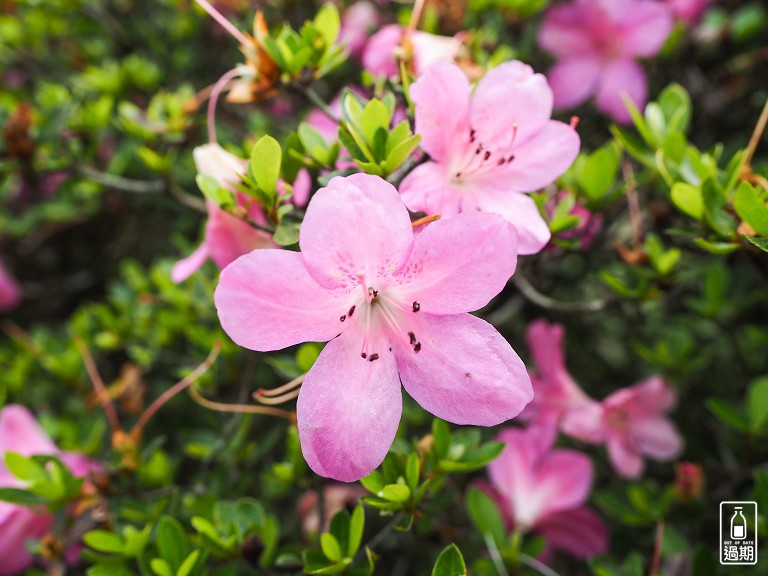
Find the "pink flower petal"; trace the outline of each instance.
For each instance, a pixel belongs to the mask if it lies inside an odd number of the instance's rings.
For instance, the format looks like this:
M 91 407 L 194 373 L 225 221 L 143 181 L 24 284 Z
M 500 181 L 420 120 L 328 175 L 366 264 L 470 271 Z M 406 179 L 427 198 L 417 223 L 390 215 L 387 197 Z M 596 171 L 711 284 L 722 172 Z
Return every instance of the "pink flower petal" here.
M 397 291 L 399 300 L 404 302 L 419 301 L 421 313 L 442 315 L 473 311 L 483 307 L 502 290 L 515 270 L 517 258 L 517 231 L 503 217 L 493 214 L 475 213 L 461 214 L 439 220 L 427 226 L 415 239 L 413 250 L 407 265 L 396 276 L 403 284 Z
M 568 409 L 562 416 L 560 422 L 560 427 L 563 432 L 568 435 L 579 440 L 595 444 L 602 442 L 605 435 L 603 420 L 604 417 L 603 406 L 599 403 L 589 398 L 585 397 L 583 401 L 578 403 L 575 407 Z
M 229 188 L 240 182 L 240 176 L 246 172 L 247 166 L 247 161 L 237 157 L 223 149 L 220 145 L 211 143 L 196 147 L 193 151 L 193 155 L 197 170 L 199 173 L 210 176 L 216 179 L 221 186 Z
M 421 136 L 420 147 L 434 159 L 443 162 L 447 162 L 462 149 L 469 145 L 470 130 L 469 121 L 470 99 L 470 85 L 465 75 L 457 66 L 445 62 L 432 65 L 411 87 L 410 96 L 415 106 L 415 132 Z M 445 113 L 450 110 L 450 114 Z
M 570 450 L 552 450 L 542 460 L 536 476 L 536 491 L 541 494 L 544 504 L 540 512 L 543 516 L 555 511 L 572 509 L 581 506 L 588 498 L 593 480 L 593 473 L 591 461 L 586 455 Z
M 534 434 L 531 434 L 529 429 L 506 428 L 501 431 L 496 439 L 506 444 L 505 448 L 499 456 L 489 464 L 488 471 L 489 477 L 493 486 L 508 503 L 508 510 L 514 519 L 516 516 L 515 503 L 525 499 L 531 494 L 531 479 L 541 456 L 548 448 L 543 442 L 539 442 Z
M 400 185 L 400 191 L 402 200 L 409 209 L 414 212 L 424 212 L 428 214 L 440 214 L 444 217 L 460 213 L 462 208 L 461 204 L 462 200 L 461 190 L 456 188 L 447 178 L 445 165 L 433 162 L 427 162 L 418 166 L 405 177 Z
M 642 475 L 645 465 L 642 457 L 627 445 L 621 436 L 611 435 L 607 440 L 606 444 L 610 461 L 614 468 L 621 476 L 632 479 L 638 478 Z
M 219 268 L 223 269 L 239 257 L 255 249 L 270 248 L 275 246 L 269 233 L 254 228 L 242 220 L 216 207 L 209 207 L 209 216 L 205 230 L 206 243 L 210 256 Z
M 23 406 L 12 404 L 4 407 L 0 412 L 0 455 L 9 451 L 18 453 L 24 456 L 39 454 L 53 455 L 58 454 L 59 450 L 40 426 L 32 414 Z
M 542 375 L 550 375 L 559 374 L 561 370 L 565 370 L 564 347 L 563 349 L 564 330 L 563 325 L 550 323 L 542 317 L 530 324 L 526 332 L 527 344 L 537 368 L 537 372 Z
M 627 124 L 632 120 L 622 96 L 626 95 L 642 111 L 645 105 L 647 97 L 647 83 L 644 71 L 633 59 L 620 59 L 606 65 L 602 73 L 596 101 L 598 108 L 611 116 L 617 122 Z
M 458 55 L 463 41 L 463 35 L 458 35 L 453 37 L 441 36 L 419 31 L 415 31 L 412 35 L 411 39 L 414 53 L 414 60 L 413 64 L 416 75 L 420 76 L 430 67 L 436 63 L 441 62 L 453 62 Z
M 21 287 L 13 276 L 8 272 L 0 260 L 0 312 L 4 312 L 13 309 L 19 304 L 22 299 L 22 294 Z
M 355 174 L 345 178 L 337 177 L 332 179 L 327 187 L 319 190 L 308 207 L 300 232 L 300 244 L 305 263 L 311 275 L 323 286 L 330 288 L 359 284 L 361 276 L 369 286 L 378 279 L 387 277 L 400 268 L 409 256 L 413 243 L 413 233 L 409 215 L 396 189 L 381 178 L 365 174 Z
M 184 281 L 201 268 L 209 256 L 207 244 L 204 242 L 193 252 L 187 257 L 175 263 L 171 272 L 171 278 L 174 283 L 180 283 Z
M 549 228 L 532 198 L 523 193 L 512 191 L 493 191 L 483 190 L 482 194 L 477 197 L 477 206 L 484 211 L 496 213 L 503 216 L 516 227 L 518 234 L 518 251 L 520 255 L 526 255 L 538 253 L 549 242 L 551 235 Z M 506 181 L 500 181 L 496 185 L 510 184 Z
M 542 519 L 536 527 L 536 531 L 547 540 L 551 546 L 564 551 L 577 558 L 585 558 L 603 553 L 607 551 L 609 537 L 607 529 L 603 522 L 592 510 L 585 508 L 580 508 L 575 510 L 561 511 L 552 514 Z
M 601 59 L 590 56 L 565 56 L 560 60 L 548 71 L 547 78 L 554 95 L 554 108 L 559 109 L 567 109 L 575 107 L 583 103 L 596 91 L 600 74 L 604 65 Z
M 403 30 L 401 26 L 392 24 L 383 27 L 371 37 L 366 44 L 362 57 L 363 67 L 374 75 L 381 75 L 389 77 L 397 75 L 399 72 L 395 58 L 395 51 L 402 38 Z
M 622 53 L 627 56 L 642 57 L 649 57 L 654 56 L 660 51 L 672 30 L 674 26 L 673 16 L 669 8 L 660 2 L 645 0 L 640 0 L 629 4 L 628 8 L 622 16 L 622 34 L 620 40 L 622 47 Z
M 580 139 L 575 130 L 568 125 L 557 121 L 548 121 L 542 130 L 527 142 L 515 149 L 515 157 L 505 170 L 503 178 L 507 181 L 510 189 L 521 192 L 530 192 L 538 190 L 553 182 L 567 170 L 578 155 L 580 147 Z
M 0 518 L 6 517 L 0 526 L 0 576 L 11 576 L 19 574 L 34 563 L 34 557 L 28 550 L 26 544 L 28 540 L 37 540 L 53 528 L 53 516 L 35 514 L 23 506 L 13 506 L 0 501 Z
M 676 404 L 676 395 L 675 390 L 668 385 L 663 378 L 656 376 L 652 376 L 630 387 L 630 389 L 636 398 L 635 405 L 642 407 L 643 411 L 651 413 L 658 413 L 668 411 L 674 408 Z
M 584 9 L 574 4 L 562 4 L 551 7 L 546 13 L 537 38 L 539 46 L 549 53 L 563 58 L 593 52 L 593 44 L 590 36 L 586 29 L 587 21 Z
M 657 417 L 637 421 L 632 424 L 632 439 L 634 448 L 640 453 L 648 456 L 656 460 L 667 461 L 677 458 L 682 453 L 683 441 L 676 427 L 666 417 Z
M 386 343 L 379 342 L 376 348 L 381 351 L 378 359 L 372 362 L 360 356 L 359 341 L 345 333 L 327 345 L 305 379 L 297 402 L 297 418 L 302 451 L 309 466 L 319 475 L 346 482 L 356 481 L 373 471 L 384 459 L 395 437 L 402 410 L 402 398 L 394 354 L 387 349 Z
M 507 151 L 514 140 L 517 149 L 539 132 L 550 119 L 553 105 L 553 94 L 543 74 L 535 74 L 532 68 L 518 61 L 510 61 L 488 71 L 478 84 L 472 99 L 470 113 L 470 125 L 476 132 L 477 141 L 483 144 L 485 150 L 496 151 Z M 442 109 L 443 116 L 450 109 Z
M 523 363 L 505 339 L 488 322 L 467 314 L 438 317 L 425 315 L 412 317 L 414 321 L 413 331 L 421 346 L 419 353 L 406 346 L 396 348 L 398 366 L 403 384 L 410 395 L 426 410 L 442 419 L 458 424 L 493 426 L 515 417 L 533 397 L 530 381 Z
M 266 351 L 281 349 L 299 343 L 309 341 L 327 341 L 341 332 L 344 326 L 339 318 L 347 312 L 349 296 L 342 290 L 332 291 L 323 288 L 309 275 L 301 255 L 295 252 L 267 249 L 255 251 L 238 259 L 222 272 L 214 297 L 220 321 L 227 334 L 239 345 L 253 350 Z

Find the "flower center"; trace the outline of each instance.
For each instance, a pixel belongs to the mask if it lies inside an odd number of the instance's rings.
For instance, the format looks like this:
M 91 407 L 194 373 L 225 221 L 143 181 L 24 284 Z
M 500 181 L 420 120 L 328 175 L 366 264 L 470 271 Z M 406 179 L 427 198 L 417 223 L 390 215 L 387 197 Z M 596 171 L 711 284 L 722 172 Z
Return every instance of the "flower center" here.
M 517 134 L 518 128 L 516 124 L 512 127 L 513 133 L 512 141 L 505 150 L 491 150 L 482 143 L 477 141 L 476 130 L 470 129 L 469 145 L 463 158 L 463 162 L 459 162 L 451 171 L 451 178 L 454 183 L 461 184 L 469 179 L 497 171 L 503 168 L 515 159 L 515 155 L 511 153 Z

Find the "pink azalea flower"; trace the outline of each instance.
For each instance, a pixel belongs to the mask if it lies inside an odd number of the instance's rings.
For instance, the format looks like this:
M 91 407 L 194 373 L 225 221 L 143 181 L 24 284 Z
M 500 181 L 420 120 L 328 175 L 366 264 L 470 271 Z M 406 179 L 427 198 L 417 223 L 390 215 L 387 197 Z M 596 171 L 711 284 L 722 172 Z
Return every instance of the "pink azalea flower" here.
M 329 341 L 303 382 L 297 405 L 298 426 L 303 455 L 315 473 L 343 481 L 355 481 L 374 470 L 385 457 L 397 431 L 402 409 L 400 383 L 424 409 L 452 423 L 493 426 L 516 416 L 532 396 L 529 378 L 518 355 L 491 325 L 467 312 L 482 307 L 503 288 L 516 267 L 516 230 L 499 216 L 475 212 L 437 221 L 414 236 L 409 215 L 394 187 L 379 177 L 359 173 L 345 178 L 337 177 L 311 198 L 300 232 L 301 253 L 278 250 L 258 250 L 241 257 L 223 271 L 214 297 L 222 326 L 236 343 L 252 350 L 273 351 L 307 341 Z
M 346 9 L 342 17 L 340 33 L 339 32 L 340 43 L 346 45 L 351 55 L 355 57 L 361 56 L 368 40 L 370 33 L 378 27 L 379 19 L 379 11 L 371 2 L 364 0 L 354 3 Z
M 585 250 L 591 246 L 601 229 L 603 219 L 602 214 L 593 212 L 577 201 L 569 211 L 569 215 L 577 216 L 580 222 L 574 227 L 570 229 L 559 233 L 557 237 L 564 240 L 576 240 L 580 249 Z M 550 217 L 552 216 L 558 203 L 564 200 L 568 194 L 566 191 L 561 191 L 552 199 L 547 203 L 546 209 Z
M 562 325 L 549 323 L 544 319 L 538 319 L 531 324 L 527 331 L 528 346 L 536 366 L 536 371 L 529 371 L 534 391 L 534 399 L 520 417 L 529 421 L 531 426 L 548 436 L 554 436 L 557 429 L 573 437 L 590 442 L 599 442 L 602 436 L 601 420 L 602 412 L 600 404 L 591 398 L 580 388 L 566 368 L 563 347 L 564 329 Z
M 602 553 L 607 549 L 608 539 L 607 530 L 601 519 L 590 509 L 584 506 L 589 496 L 593 482 L 593 470 L 591 462 L 587 456 L 576 451 L 552 448 L 552 439 L 543 439 L 535 431 L 509 428 L 500 432 L 497 439 L 507 444 L 499 457 L 487 466 L 492 487 L 488 490 L 497 502 L 509 528 L 525 532 L 532 531 L 544 537 L 552 548 L 562 550 L 574 556 L 583 558 Z
M 690 24 L 694 24 L 698 22 L 709 4 L 709 0 L 665 0 L 666 5 L 670 8 L 676 18 Z
M 645 73 L 635 59 L 655 56 L 663 46 L 673 27 L 672 15 L 666 5 L 652 0 L 574 0 L 573 2 L 552 7 L 546 14 L 538 36 L 539 45 L 559 60 L 547 75 L 553 91 L 555 107 L 559 109 L 571 108 L 581 104 L 592 95 L 596 96 L 597 107 L 618 122 L 628 123 L 631 119 L 621 95 L 626 94 L 640 110 L 644 107 L 647 97 L 647 82 Z
M 172 270 L 172 280 L 180 284 L 195 272 L 210 258 L 222 269 L 241 255 L 255 249 L 275 247 L 270 234 L 254 228 L 242 220 L 226 212 L 210 200 L 206 199 L 208 218 L 205 228 L 205 238 L 201 245 L 188 257 L 176 263 Z M 207 144 L 196 148 L 193 153 L 198 172 L 215 178 L 221 185 L 234 191 L 239 205 L 244 207 L 250 203 L 249 216 L 251 220 L 264 226 L 267 222 L 259 204 L 236 190 L 235 186 L 247 169 L 247 161 L 230 154 L 217 144 Z M 308 174 L 301 172 L 293 190 L 298 202 L 307 199 L 310 185 Z
M 610 460 L 616 471 L 624 477 L 637 478 L 642 475 L 644 468 L 644 456 L 661 461 L 668 461 L 676 458 L 681 454 L 683 447 L 683 440 L 674 424 L 665 414 L 675 406 L 676 394 L 661 377 L 651 377 L 633 386 L 621 389 L 613 393 L 602 401 L 603 416 L 602 420 L 603 440 L 606 444 Z
M 362 59 L 364 68 L 375 75 L 396 76 L 400 74 L 397 56 L 406 29 L 402 26 L 393 24 L 383 27 L 369 39 L 364 51 Z M 413 69 L 416 75 L 420 76 L 434 63 L 444 61 L 453 62 L 458 55 L 463 39 L 462 35 L 451 37 L 439 36 L 421 31 L 413 31 L 410 37 L 413 53 Z
M 456 65 L 445 63 L 435 64 L 412 85 L 410 94 L 415 106 L 416 132 L 422 136 L 421 147 L 433 159 L 410 172 L 401 185 L 402 198 L 410 210 L 449 216 L 465 211 L 479 210 L 501 214 L 517 227 L 519 235 L 519 254 L 532 254 L 541 250 L 550 239 L 550 232 L 534 201 L 526 194 L 550 184 L 568 168 L 578 154 L 580 141 L 574 129 L 563 123 L 551 120 L 552 94 L 545 78 L 520 61 L 505 63 L 491 70 L 482 78 L 473 94 L 468 80 Z
M 22 294 L 21 287 L 13 276 L 5 269 L 0 259 L 0 312 L 6 312 L 16 307 L 22 300 Z
M 24 484 L 13 476 L 4 466 L 4 454 L 10 451 L 26 456 L 41 454 L 58 456 L 70 469 L 73 475 L 81 477 L 102 469 L 99 464 L 78 453 L 60 451 L 40 427 L 30 412 L 24 407 L 17 405 L 7 405 L 0 412 L 0 487 L 23 488 Z M 37 540 L 53 529 L 54 517 L 46 513 L 39 513 L 27 507 L 0 502 L 0 576 L 18 574 L 34 562 L 34 556 L 27 550 L 26 541 Z M 67 559 L 73 563 L 78 559 L 77 546 L 67 550 Z

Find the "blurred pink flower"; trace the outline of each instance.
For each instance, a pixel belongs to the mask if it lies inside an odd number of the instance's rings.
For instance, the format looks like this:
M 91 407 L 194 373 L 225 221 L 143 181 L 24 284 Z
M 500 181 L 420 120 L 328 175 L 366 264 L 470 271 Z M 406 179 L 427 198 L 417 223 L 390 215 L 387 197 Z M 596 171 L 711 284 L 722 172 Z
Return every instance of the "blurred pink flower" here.
M 6 312 L 16 307 L 21 301 L 23 297 L 21 287 L 14 277 L 9 273 L 0 259 L 0 312 Z
M 541 438 L 534 430 L 506 428 L 496 438 L 506 444 L 505 451 L 487 467 L 491 484 L 488 490 L 498 504 L 509 529 L 534 532 L 544 537 L 552 548 L 564 551 L 576 557 L 583 558 L 602 553 L 607 549 L 608 539 L 607 529 L 595 512 L 585 506 L 593 483 L 593 470 L 591 462 L 587 456 L 576 451 L 552 448 L 552 439 Z
M 691 24 L 697 23 L 709 4 L 709 0 L 665 0 L 665 4 L 670 8 L 676 18 Z
M 308 540 L 320 532 L 329 530 L 331 520 L 336 513 L 345 508 L 354 508 L 358 502 L 359 498 L 367 494 L 366 490 L 359 485 L 333 483 L 324 486 L 322 492 L 324 499 L 323 503 L 324 523 L 320 526 L 320 516 L 318 502 L 318 493 L 314 490 L 308 490 L 302 495 L 297 504 L 297 512 L 300 519 L 302 532 Z
M 580 249 L 585 250 L 591 246 L 602 227 L 603 218 L 602 214 L 593 212 L 581 204 L 577 200 L 571 209 L 568 214 L 578 217 L 579 223 L 574 227 L 565 231 L 558 233 L 557 237 L 564 240 L 576 240 Z M 558 204 L 566 199 L 569 193 L 566 191 L 561 191 L 547 203 L 546 210 L 551 218 Z
M 244 221 L 226 212 L 210 200 L 206 199 L 208 213 L 204 241 L 191 255 L 175 264 L 171 274 L 174 282 L 181 283 L 195 272 L 210 258 L 222 269 L 240 256 L 255 249 L 275 247 L 270 234 L 254 228 Z M 231 154 L 217 144 L 208 144 L 195 148 L 193 153 L 198 173 L 214 177 L 222 186 L 234 191 L 239 206 L 244 207 L 249 206 L 249 218 L 258 224 L 266 225 L 267 221 L 259 204 L 236 190 L 235 186 L 247 169 L 247 161 Z M 294 197 L 298 205 L 308 197 L 311 182 L 306 172 L 300 172 L 294 185 Z M 284 185 L 281 180 L 277 187 L 281 189 Z
M 67 465 L 74 476 L 82 477 L 102 469 L 101 465 L 79 453 L 61 452 L 40 427 L 30 412 L 24 407 L 17 405 L 6 405 L 0 412 L 0 487 L 24 488 L 24 484 L 10 473 L 4 465 L 5 452 L 15 452 L 27 457 L 39 454 L 57 456 Z M 34 562 L 34 556 L 27 550 L 26 541 L 37 540 L 53 529 L 53 516 L 44 512 L 36 512 L 27 507 L 0 502 L 0 575 L 10 575 L 19 573 Z M 77 545 L 67 551 L 67 558 L 71 563 L 77 560 Z
M 298 426 L 303 455 L 315 473 L 343 481 L 355 481 L 373 471 L 385 457 L 397 431 L 402 409 L 401 384 L 424 409 L 452 423 L 492 426 L 516 416 L 533 396 L 524 364 L 503 337 L 491 325 L 467 312 L 479 309 L 501 291 L 516 267 L 516 230 L 500 216 L 473 212 L 432 223 L 415 237 L 409 215 L 395 187 L 378 177 L 357 173 L 345 178 L 337 177 L 312 197 L 300 233 L 301 253 L 279 250 L 258 250 L 240 258 L 224 270 L 214 296 L 222 327 L 237 344 L 253 350 L 272 351 L 307 341 L 329 341 L 305 379 L 297 403 Z
M 632 120 L 621 96 L 625 93 L 642 111 L 647 100 L 647 79 L 636 58 L 655 56 L 659 52 L 673 28 L 672 14 L 666 5 L 652 0 L 574 0 L 573 2 L 554 6 L 547 11 L 538 36 L 538 44 L 559 60 L 547 75 L 554 94 L 554 106 L 559 109 L 571 108 L 581 104 L 592 95 L 596 96 L 597 107 L 621 124 Z
M 362 59 L 364 68 L 375 75 L 397 76 L 400 72 L 396 55 L 401 49 L 400 45 L 406 29 L 401 25 L 391 24 L 383 27 L 370 38 L 365 48 Z M 413 31 L 410 37 L 413 53 L 413 69 L 416 75 L 420 76 L 434 63 L 444 61 L 453 62 L 457 56 L 463 40 L 463 35 L 452 37 L 439 36 L 420 31 Z
M 380 18 L 379 11 L 371 2 L 365 0 L 361 0 L 348 7 L 342 16 L 340 33 L 339 34 L 340 43 L 347 46 L 351 55 L 355 57 L 361 56 L 372 31 L 378 27 Z
M 573 437 L 590 442 L 599 442 L 602 436 L 602 410 L 600 404 L 583 392 L 566 368 L 563 348 L 564 329 L 562 325 L 552 324 L 542 318 L 531 323 L 526 333 L 528 346 L 536 366 L 535 370 L 529 372 L 535 397 L 520 416 L 531 424 L 529 425 L 548 437 L 555 437 L 557 429 Z
M 618 390 L 603 400 L 602 404 L 603 414 L 602 422 L 603 438 L 607 448 L 610 460 L 615 470 L 624 477 L 637 478 L 642 475 L 644 468 L 644 456 L 661 461 L 667 461 L 677 458 L 683 451 L 683 440 L 674 424 L 665 414 L 675 406 L 676 394 L 661 377 L 652 377 L 632 386 Z
M 534 201 L 525 192 L 535 191 L 551 183 L 569 167 L 578 154 L 581 142 L 574 129 L 566 124 L 551 120 L 552 94 L 545 78 L 520 61 L 505 62 L 485 74 L 473 94 L 467 77 L 455 64 L 437 63 L 412 85 L 410 94 L 415 106 L 416 133 L 422 136 L 421 147 L 433 160 L 422 164 L 406 176 L 401 185 L 402 198 L 410 210 L 449 216 L 462 212 L 479 210 L 501 214 L 518 228 L 520 254 L 532 254 L 541 250 L 550 239 L 550 231 Z

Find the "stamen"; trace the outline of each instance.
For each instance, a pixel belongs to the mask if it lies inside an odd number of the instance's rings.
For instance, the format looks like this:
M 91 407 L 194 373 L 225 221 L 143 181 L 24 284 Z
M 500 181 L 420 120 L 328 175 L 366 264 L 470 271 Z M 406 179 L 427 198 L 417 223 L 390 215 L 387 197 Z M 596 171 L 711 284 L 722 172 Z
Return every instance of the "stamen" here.
M 303 374 L 292 381 L 273 389 L 259 389 L 254 396 L 275 397 L 290 391 L 298 387 L 302 384 L 306 374 Z

